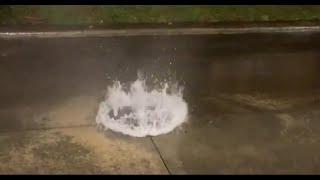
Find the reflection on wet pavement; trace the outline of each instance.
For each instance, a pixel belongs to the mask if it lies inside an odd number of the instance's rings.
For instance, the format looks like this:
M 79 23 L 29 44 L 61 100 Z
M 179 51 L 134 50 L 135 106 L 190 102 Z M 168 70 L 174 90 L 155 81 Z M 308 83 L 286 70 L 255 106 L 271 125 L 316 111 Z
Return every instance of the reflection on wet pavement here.
M 26 131 L 38 129 L 67 128 L 68 136 L 67 145 L 82 150 L 72 143 L 78 142 L 88 148 L 83 150 L 87 158 L 78 161 L 96 165 L 88 169 L 84 173 L 133 173 L 123 162 L 114 159 L 111 164 L 106 162 L 115 154 L 119 154 L 118 150 L 125 152 L 124 146 L 135 146 L 125 156 L 125 161 L 135 166 L 138 173 L 166 173 L 156 150 L 148 146 L 152 144 L 148 138 L 138 140 L 141 144 L 137 146 L 127 137 L 118 142 L 121 138 L 112 133 L 106 136 L 106 142 L 100 138 L 102 150 L 95 151 L 90 140 L 72 129 L 94 125 L 96 112 L 99 104 L 104 97 L 106 88 L 115 79 L 126 82 L 136 81 L 137 69 L 142 70 L 150 77 L 169 78 L 174 75 L 185 87 L 185 97 L 190 109 L 188 122 L 171 133 L 153 138 L 163 160 L 171 173 L 205 174 L 224 173 L 320 173 L 320 120 L 320 54 L 318 50 L 320 46 L 320 36 L 316 34 L 246 34 L 238 35 L 187 36 L 111 38 L 38 39 L 1 40 L 0 49 L 0 80 L 1 84 L 0 95 L 0 129 L 11 141 L 6 138 L 0 138 L 0 144 L 11 148 L 0 148 L 0 162 L 10 162 L 8 166 L 1 165 L 0 173 L 31 172 L 29 173 L 60 171 L 69 173 L 52 165 L 41 170 L 40 165 L 50 160 L 68 166 L 61 158 L 65 153 L 73 160 L 77 159 L 76 154 L 71 155 L 69 149 L 57 148 L 57 154 L 45 155 L 51 158 L 40 159 L 42 156 L 32 153 L 30 157 L 16 155 L 23 150 L 14 144 L 18 142 L 29 143 L 3 131 Z M 15 167 L 14 162 L 32 162 L 36 166 L 24 168 L 20 166 Z M 87 135 L 95 139 L 99 132 L 89 129 Z M 86 166 L 72 168 L 72 172 L 81 173 Z M 96 156 L 109 152 L 98 162 Z M 141 161 L 141 167 L 136 165 L 133 160 Z M 148 157 L 144 158 L 141 152 L 147 152 Z M 107 148 L 108 143 L 113 145 L 113 149 Z M 7 153 L 15 147 L 15 153 Z M 112 167 L 110 171 L 105 170 Z

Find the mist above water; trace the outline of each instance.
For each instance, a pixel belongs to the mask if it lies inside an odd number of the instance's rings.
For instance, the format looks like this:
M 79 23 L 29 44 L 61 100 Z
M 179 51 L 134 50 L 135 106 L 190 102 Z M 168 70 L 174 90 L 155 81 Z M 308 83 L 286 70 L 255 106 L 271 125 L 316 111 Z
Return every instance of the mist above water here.
M 120 81 L 115 81 L 112 86 L 108 87 L 106 99 L 101 103 L 96 118 L 96 123 L 101 127 L 107 130 L 107 129 L 127 135 L 136 137 L 155 136 L 168 133 L 173 130 L 187 120 L 188 110 L 187 104 L 183 98 L 183 88 L 176 83 L 170 82 L 165 82 L 158 86 L 147 86 L 144 78 L 138 72 L 138 79 L 129 85 L 127 90 L 125 90 L 124 85 Z

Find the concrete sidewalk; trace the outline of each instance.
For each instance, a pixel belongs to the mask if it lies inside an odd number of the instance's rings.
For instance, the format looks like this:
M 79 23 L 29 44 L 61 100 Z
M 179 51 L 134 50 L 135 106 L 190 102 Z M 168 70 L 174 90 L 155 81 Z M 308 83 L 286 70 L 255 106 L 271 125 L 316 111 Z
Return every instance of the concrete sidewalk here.
M 168 174 L 168 173 L 159 156 L 154 146 L 149 138 L 142 138 L 138 139 L 126 137 L 118 136 L 112 133 L 105 134 L 97 132 L 96 127 L 73 127 L 69 128 L 58 128 L 47 130 L 42 130 L 19 132 L 1 133 L 0 138 L 0 173 L 3 174 Z

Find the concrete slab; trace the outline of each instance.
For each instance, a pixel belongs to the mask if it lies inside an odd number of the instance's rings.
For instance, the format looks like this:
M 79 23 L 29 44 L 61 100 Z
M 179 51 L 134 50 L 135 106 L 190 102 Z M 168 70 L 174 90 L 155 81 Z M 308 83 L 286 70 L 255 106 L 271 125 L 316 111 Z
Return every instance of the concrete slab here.
M 229 100 L 223 99 L 224 95 L 200 99 L 198 105 L 198 109 L 193 112 L 188 123 L 179 130 L 169 134 L 156 137 L 153 138 L 164 160 L 172 174 L 288 174 L 320 174 L 320 123 L 319 119 L 320 115 L 320 110 L 319 95 L 316 97 L 312 95 L 308 97 L 292 98 L 292 100 L 282 97 L 278 98 L 265 95 L 257 95 L 239 94 L 235 97 L 229 96 Z M 241 96 L 243 99 L 238 103 Z M 250 106 L 247 100 L 250 99 Z
M 168 173 L 160 158 L 160 157 L 149 138 L 131 138 L 118 135 L 108 132 L 105 134 L 97 131 L 95 127 L 80 127 L 78 128 L 69 128 L 39 131 L 34 131 L 7 133 L 1 133 L 0 138 L 0 174 L 166 174 Z

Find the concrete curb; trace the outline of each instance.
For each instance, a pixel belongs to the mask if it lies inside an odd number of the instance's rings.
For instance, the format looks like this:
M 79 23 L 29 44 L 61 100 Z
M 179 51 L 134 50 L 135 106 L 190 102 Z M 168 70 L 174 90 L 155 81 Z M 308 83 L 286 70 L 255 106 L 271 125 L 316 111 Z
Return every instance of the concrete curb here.
M 91 37 L 108 37 L 131 36 L 149 36 L 172 35 L 203 35 L 226 34 L 233 34 L 256 33 L 289 33 L 312 32 L 320 32 L 320 26 L 296 26 L 292 27 L 258 27 L 236 28 L 165 28 L 143 29 L 121 29 L 117 30 L 113 29 L 99 30 L 83 30 L 61 31 L 35 31 L 5 32 L 0 32 L 0 38 L 4 39 L 31 38 L 68 38 Z

